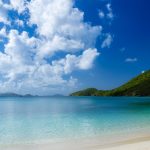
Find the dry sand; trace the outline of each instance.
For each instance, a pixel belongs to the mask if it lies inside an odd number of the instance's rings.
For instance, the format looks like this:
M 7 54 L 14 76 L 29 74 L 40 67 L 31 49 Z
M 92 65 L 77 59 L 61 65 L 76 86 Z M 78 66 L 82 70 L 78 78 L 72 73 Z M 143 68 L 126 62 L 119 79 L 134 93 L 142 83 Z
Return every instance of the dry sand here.
M 150 136 L 142 137 L 143 136 L 139 137 L 129 138 L 131 139 L 123 138 L 115 138 L 118 140 L 112 140 L 111 142 L 112 136 L 110 139 L 104 138 L 87 139 L 79 140 L 68 140 L 61 142 L 42 143 L 36 144 L 27 144 L 9 145 L 5 146 L 7 145 L 0 146 L 0 150 L 150 150 Z
M 38 144 L 34 144 L 18 145 L 11 145 L 0 146 L 0 150 L 150 150 L 150 137 L 144 137 L 142 138 L 132 139 L 124 141 L 119 141 L 114 143 L 104 144 L 100 144 L 99 145 L 98 140 L 84 141 L 78 141 L 78 140 L 73 142 L 69 141 L 58 143 L 60 142 L 56 143 Z

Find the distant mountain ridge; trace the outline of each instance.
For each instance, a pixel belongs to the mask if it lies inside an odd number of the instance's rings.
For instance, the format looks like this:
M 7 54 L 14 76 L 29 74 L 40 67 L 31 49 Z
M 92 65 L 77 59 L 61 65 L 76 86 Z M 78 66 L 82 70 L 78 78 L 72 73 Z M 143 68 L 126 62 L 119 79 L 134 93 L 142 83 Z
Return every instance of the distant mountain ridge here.
M 13 93 L 0 93 L 0 97 L 32 97 L 33 95 L 28 94 L 24 95 Z
M 15 93 L 0 93 L 0 97 L 20 97 L 23 96 Z
M 35 95 L 27 94 L 23 95 L 14 93 L 0 93 L 0 97 L 64 97 L 64 95 L 59 94 L 51 95 L 47 95 L 43 96 Z
M 76 92 L 71 94 L 70 96 L 150 96 L 150 70 L 148 71 L 147 71 L 132 79 L 130 81 L 123 85 L 119 87 L 112 90 L 98 90 L 94 88 L 90 88 L 80 91 Z

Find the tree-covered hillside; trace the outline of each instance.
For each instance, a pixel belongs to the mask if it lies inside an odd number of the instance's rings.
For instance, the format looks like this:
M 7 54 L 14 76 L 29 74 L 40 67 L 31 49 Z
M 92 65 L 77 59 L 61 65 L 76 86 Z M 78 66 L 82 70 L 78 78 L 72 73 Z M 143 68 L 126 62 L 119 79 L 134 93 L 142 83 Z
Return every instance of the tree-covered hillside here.
M 71 96 L 150 96 L 150 70 L 146 72 L 141 74 L 138 76 L 134 78 L 125 84 L 115 89 L 106 91 L 98 90 L 94 88 L 91 88 L 76 92 L 71 94 Z

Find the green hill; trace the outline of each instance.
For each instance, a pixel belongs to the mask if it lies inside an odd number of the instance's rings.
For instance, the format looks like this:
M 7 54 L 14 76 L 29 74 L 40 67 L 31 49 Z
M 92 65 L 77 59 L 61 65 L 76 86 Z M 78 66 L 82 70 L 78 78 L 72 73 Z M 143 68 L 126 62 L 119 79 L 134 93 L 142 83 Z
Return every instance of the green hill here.
M 119 87 L 112 90 L 105 91 L 101 90 L 98 90 L 94 88 L 91 88 L 76 92 L 71 94 L 71 96 L 150 96 L 150 70 L 146 72 L 141 74 L 138 76 L 134 78 L 125 84 Z

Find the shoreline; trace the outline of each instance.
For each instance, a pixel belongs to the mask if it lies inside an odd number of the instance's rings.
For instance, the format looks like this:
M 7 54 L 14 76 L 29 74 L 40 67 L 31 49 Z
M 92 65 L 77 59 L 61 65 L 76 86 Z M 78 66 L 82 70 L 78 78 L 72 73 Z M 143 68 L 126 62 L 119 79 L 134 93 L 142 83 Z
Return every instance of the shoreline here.
M 33 144 L 25 144 L 7 145 L 0 145 L 0 149 L 3 150 L 27 150 L 25 149 L 32 150 L 73 150 L 150 150 L 150 136 L 143 135 L 139 136 L 140 135 L 135 136 L 135 135 L 131 137 L 123 136 L 116 135 L 113 139 L 113 137 L 106 138 L 108 137 L 95 138 L 79 139 L 70 140 L 66 140 L 62 142 L 56 142 Z

